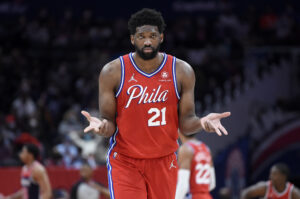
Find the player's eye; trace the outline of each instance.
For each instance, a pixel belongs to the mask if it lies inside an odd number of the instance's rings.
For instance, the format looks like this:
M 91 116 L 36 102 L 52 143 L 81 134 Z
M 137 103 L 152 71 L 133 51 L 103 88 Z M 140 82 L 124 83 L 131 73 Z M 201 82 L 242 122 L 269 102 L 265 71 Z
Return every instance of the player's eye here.
M 139 39 L 143 39 L 145 37 L 142 35 L 138 35 L 137 38 Z

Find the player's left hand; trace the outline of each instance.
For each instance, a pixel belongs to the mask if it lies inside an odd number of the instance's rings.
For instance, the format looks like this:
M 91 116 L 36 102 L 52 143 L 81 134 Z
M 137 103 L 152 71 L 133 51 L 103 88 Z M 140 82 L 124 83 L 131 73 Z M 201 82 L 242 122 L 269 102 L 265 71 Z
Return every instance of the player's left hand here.
M 222 119 L 230 116 L 232 114 L 229 112 L 224 112 L 222 113 L 211 113 L 206 116 L 201 118 L 200 121 L 201 125 L 203 129 L 204 130 L 208 132 L 215 132 L 220 136 L 221 136 L 223 132 L 224 135 L 228 135 L 228 134 L 227 130 L 223 127 L 220 121 Z

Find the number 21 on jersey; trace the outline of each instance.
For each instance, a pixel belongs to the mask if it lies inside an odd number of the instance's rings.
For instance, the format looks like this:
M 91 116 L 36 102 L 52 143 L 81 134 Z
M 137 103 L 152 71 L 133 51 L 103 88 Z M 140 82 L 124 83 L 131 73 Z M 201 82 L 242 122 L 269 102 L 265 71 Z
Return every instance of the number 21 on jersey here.
M 150 118 L 149 118 L 148 122 L 148 126 L 161 126 L 166 125 L 166 116 L 165 118 L 166 112 L 166 107 L 165 107 L 160 110 L 157 108 L 151 108 L 148 110 L 148 114 L 153 114 L 154 112 L 154 115 Z M 158 117 L 162 116 L 161 117 L 161 118 Z

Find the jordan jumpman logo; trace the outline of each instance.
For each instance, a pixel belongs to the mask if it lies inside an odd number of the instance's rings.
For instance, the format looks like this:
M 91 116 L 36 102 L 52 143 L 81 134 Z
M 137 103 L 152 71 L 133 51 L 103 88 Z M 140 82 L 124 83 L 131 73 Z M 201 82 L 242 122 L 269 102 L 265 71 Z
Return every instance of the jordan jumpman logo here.
M 177 168 L 174 164 L 174 160 L 171 161 L 173 162 L 171 162 L 169 170 L 172 168 Z
M 137 82 L 137 81 L 134 77 L 134 73 L 133 73 L 129 81 L 128 82 L 134 81 Z

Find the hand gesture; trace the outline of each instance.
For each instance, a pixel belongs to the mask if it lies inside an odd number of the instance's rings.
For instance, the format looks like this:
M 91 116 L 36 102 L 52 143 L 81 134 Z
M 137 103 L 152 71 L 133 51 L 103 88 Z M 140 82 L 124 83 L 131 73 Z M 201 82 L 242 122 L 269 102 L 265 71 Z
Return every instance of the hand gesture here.
M 81 111 L 82 115 L 84 115 L 89 122 L 89 126 L 87 126 L 84 130 L 85 134 L 86 133 L 90 131 L 93 131 L 94 133 L 102 135 L 107 129 L 107 123 L 109 123 L 105 119 L 101 121 L 101 120 L 95 117 L 92 117 L 89 113 L 85 111 Z
M 228 135 L 228 134 L 227 130 L 223 127 L 220 121 L 222 119 L 230 116 L 232 114 L 229 112 L 225 112 L 223 113 L 211 113 L 204 117 L 200 119 L 200 122 L 203 129 L 204 130 L 208 132 L 215 132 L 220 136 L 222 135 L 222 131 L 224 135 Z

